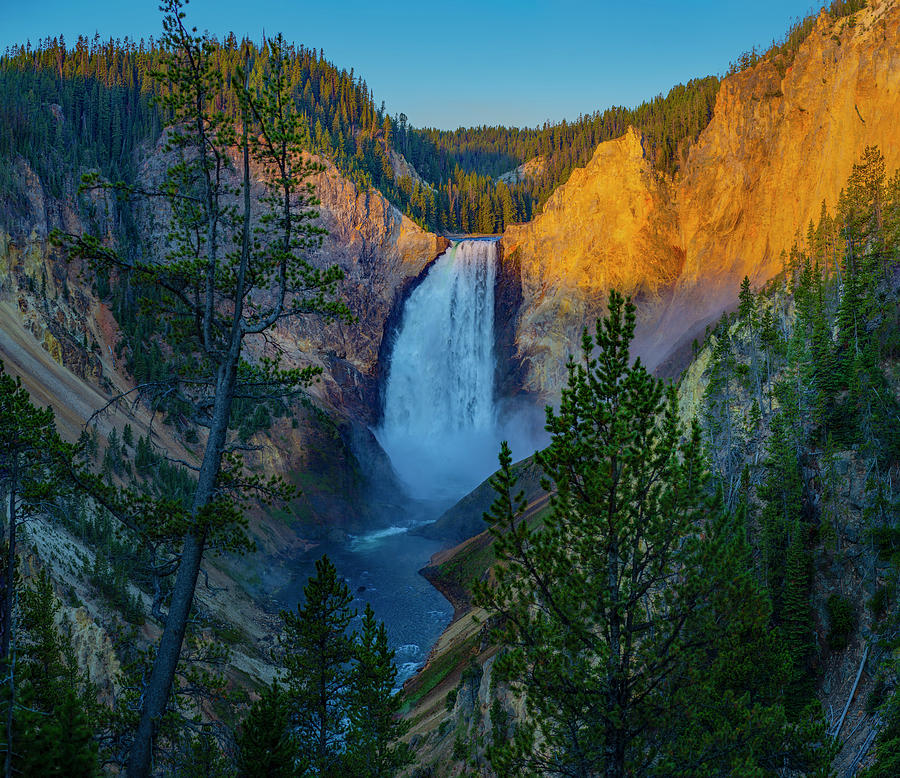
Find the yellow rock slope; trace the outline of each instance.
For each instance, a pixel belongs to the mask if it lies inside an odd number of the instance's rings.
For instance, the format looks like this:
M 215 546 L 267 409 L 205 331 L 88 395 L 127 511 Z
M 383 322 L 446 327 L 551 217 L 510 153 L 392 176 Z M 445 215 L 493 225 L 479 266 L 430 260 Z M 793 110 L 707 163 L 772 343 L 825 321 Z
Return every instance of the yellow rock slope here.
M 650 168 L 636 130 L 599 146 L 592 160 L 557 190 L 533 223 L 510 227 L 501 240 L 506 270 L 521 279 L 523 304 L 512 322 L 527 389 L 552 398 L 563 379 L 566 355 L 576 346 L 581 328 L 597 318 L 610 286 L 636 296 L 641 306 L 636 350 L 654 367 L 735 302 L 740 280 L 746 273 L 757 287 L 782 270 L 780 255 L 819 213 L 823 200 L 833 209 L 847 176 L 867 145 L 878 145 L 885 155 L 888 171 L 900 166 L 900 8 L 897 0 L 877 0 L 855 15 L 833 21 L 823 11 L 789 67 L 778 61 L 766 61 L 722 81 L 713 116 L 675 180 L 664 179 Z

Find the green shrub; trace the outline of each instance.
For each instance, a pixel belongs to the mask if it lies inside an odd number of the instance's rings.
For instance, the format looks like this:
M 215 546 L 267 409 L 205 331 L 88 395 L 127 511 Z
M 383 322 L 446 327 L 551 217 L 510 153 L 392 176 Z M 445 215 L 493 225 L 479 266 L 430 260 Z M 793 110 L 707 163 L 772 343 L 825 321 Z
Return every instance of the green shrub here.
M 827 642 L 832 650 L 840 651 L 846 648 L 855 625 L 855 618 L 852 605 L 848 599 L 838 594 L 832 594 L 828 599 L 826 605 L 828 617 L 829 629 L 827 636 Z
M 445 707 L 447 711 L 451 711 L 454 708 L 458 694 L 458 688 L 452 688 L 447 694 L 445 700 Z
M 492 731 L 492 738 L 495 743 L 500 743 L 506 740 L 510 717 L 508 713 L 504 708 L 499 699 L 495 697 L 492 702 L 490 710 L 490 714 Z

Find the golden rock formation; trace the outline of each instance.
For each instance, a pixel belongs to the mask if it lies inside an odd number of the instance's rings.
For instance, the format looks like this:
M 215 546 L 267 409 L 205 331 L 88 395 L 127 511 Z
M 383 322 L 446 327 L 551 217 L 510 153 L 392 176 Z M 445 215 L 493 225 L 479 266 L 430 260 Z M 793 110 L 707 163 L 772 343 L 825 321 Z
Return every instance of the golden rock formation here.
M 517 259 L 521 281 L 523 301 L 520 309 L 516 340 L 519 352 L 528 362 L 526 388 L 542 392 L 559 384 L 564 376 L 564 364 L 569 351 L 577 344 L 585 321 L 596 316 L 609 288 L 616 287 L 630 294 L 643 294 L 649 299 L 674 283 L 682 269 L 677 224 L 669 186 L 654 174 L 642 148 L 640 134 L 632 128 L 623 137 L 599 145 L 587 167 L 575 170 L 567 182 L 553 193 L 539 216 L 528 224 L 510 226 L 501 240 L 504 260 Z
M 610 286 L 636 296 L 641 308 L 636 350 L 654 367 L 735 302 L 740 280 L 746 274 L 757 287 L 781 271 L 781 254 L 819 213 L 823 201 L 833 210 L 844 182 L 867 145 L 880 146 L 889 171 L 900 165 L 900 5 L 896 0 L 877 0 L 857 14 L 834 21 L 823 11 L 789 67 L 783 61 L 766 61 L 722 81 L 712 119 L 690 151 L 688 159 L 675 180 L 665 180 L 650 168 L 635 130 L 599 146 L 592 160 L 559 188 L 532 224 L 511 226 L 503 236 L 504 259 L 520 266 L 523 301 L 515 326 L 518 357 L 524 362 L 525 388 L 549 397 L 558 389 L 567 355 L 577 345 L 580 330 L 599 314 Z

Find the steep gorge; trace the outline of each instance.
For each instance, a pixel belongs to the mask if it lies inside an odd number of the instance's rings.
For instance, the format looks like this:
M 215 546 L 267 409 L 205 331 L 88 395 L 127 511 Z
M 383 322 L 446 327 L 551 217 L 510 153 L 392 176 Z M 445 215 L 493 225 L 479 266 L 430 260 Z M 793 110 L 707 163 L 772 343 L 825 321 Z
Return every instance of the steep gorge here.
M 320 364 L 325 371 L 310 392 L 321 411 L 296 403 L 291 418 L 274 419 L 268 430 L 255 433 L 246 461 L 251 470 L 281 475 L 304 491 L 288 511 L 252 509 L 249 529 L 259 551 L 246 557 L 219 556 L 206 570 L 217 595 L 198 594 L 199 606 L 240 636 L 231 656 L 235 677 L 270 678 L 269 654 L 277 627 L 271 614 L 272 596 L 288 587 L 297 575 L 297 560 L 315 541 L 331 533 L 343 539 L 348 531 L 361 531 L 372 512 L 363 499 L 368 487 L 353 449 L 376 447 L 367 428 L 377 404 L 378 360 L 382 336 L 409 286 L 449 243 L 445 239 L 423 231 L 374 191 L 361 192 L 328 164 L 314 182 L 321 202 L 319 223 L 330 233 L 311 260 L 319 266 L 339 264 L 346 274 L 345 294 L 359 321 L 356 327 L 308 324 L 279 328 L 272 338 L 290 364 Z M 35 403 L 53 407 L 61 434 L 74 441 L 88 420 L 117 394 L 132 391 L 135 382 L 117 345 L 123 337 L 107 299 L 99 296 L 94 276 L 64 262 L 48 238 L 53 227 L 75 232 L 93 230 L 115 242 L 116 231 L 109 200 L 92 195 L 94 208 L 81 207 L 72 188 L 62 199 L 49 195 L 49 187 L 20 159 L 17 167 L 29 200 L 26 215 L 0 223 L 0 357 L 7 371 L 22 378 Z M 64 608 L 72 625 L 87 620 L 100 631 L 102 639 L 73 626 L 76 649 L 82 652 L 82 640 L 106 647 L 93 663 L 108 670 L 91 678 L 109 688 L 116 663 L 109 636 L 117 618 L 81 568 L 100 552 L 50 521 L 40 521 L 32 527 L 33 570 L 48 565 L 57 584 L 83 604 Z M 101 460 L 112 436 L 121 442 L 126 423 L 141 437 L 153 427 L 156 443 L 175 458 L 196 463 L 199 447 L 142 405 L 127 398 L 94 418 Z M 166 165 L 158 147 L 144 150 L 140 182 L 149 185 Z M 145 235 L 161 216 L 139 206 L 133 212 Z M 146 594 L 131 586 L 131 593 L 150 608 Z M 147 624 L 146 635 L 155 635 L 156 626 Z
M 54 227 L 70 232 L 97 231 L 115 246 L 116 226 L 109 199 L 94 193 L 91 207 L 86 210 L 71 187 L 64 198 L 55 198 L 23 159 L 18 161 L 18 171 L 28 198 L 27 216 L 0 224 L 0 300 L 5 314 L 0 334 L 9 369 L 21 374 L 30 391 L 38 392 L 54 405 L 72 435 L 96 407 L 96 398 L 68 407 L 77 396 L 129 389 L 132 380 L 116 347 L 122 337 L 107 300 L 99 299 L 90 272 L 82 279 L 80 266 L 67 266 L 48 238 Z M 321 379 L 309 390 L 328 413 L 365 424 L 373 421 L 378 412 L 378 385 L 383 335 L 390 329 L 409 287 L 450 243 L 447 239 L 422 230 L 375 190 L 361 191 L 328 162 L 313 181 L 320 203 L 317 224 L 328 231 L 321 246 L 309 258 L 316 267 L 338 265 L 346 276 L 341 290 L 357 320 L 352 326 L 336 323 L 323 326 L 322 320 L 302 320 L 276 329 L 269 345 L 251 344 L 251 357 L 274 345 L 283 349 L 285 361 L 297 365 L 314 364 L 323 368 Z M 145 187 L 159 181 L 166 164 L 162 140 L 143 152 L 138 183 Z M 80 380 L 85 387 L 52 390 L 59 381 L 39 378 L 21 362 L 33 363 L 35 350 L 41 361 L 57 362 L 67 383 Z M 150 236 L 163 217 L 156 206 L 135 202 L 132 212 L 144 236 Z M 148 237 L 148 244 L 135 249 L 162 252 L 162 247 Z
M 900 160 L 900 137 L 894 119 L 900 109 L 900 10 L 895 0 L 881 0 L 853 16 L 833 21 L 823 11 L 789 67 L 782 60 L 767 61 L 723 80 L 712 120 L 691 148 L 680 173 L 673 180 L 653 169 L 636 129 L 599 146 L 587 167 L 575 170 L 531 223 L 510 226 L 501 238 L 496 308 L 499 390 L 506 397 L 523 391 L 539 401 L 553 398 L 564 375 L 564 363 L 582 331 L 602 311 L 608 289 L 614 286 L 635 296 L 640 304 L 637 350 L 651 366 L 658 367 L 735 301 L 738 283 L 745 273 L 757 287 L 781 270 L 780 254 L 819 212 L 823 200 L 832 208 L 850 168 L 866 145 L 880 145 L 890 169 Z M 329 409 L 367 424 L 377 423 L 381 404 L 379 388 L 389 356 L 382 337 L 396 326 L 403 300 L 432 261 L 450 244 L 446 238 L 423 231 L 375 190 L 362 191 L 328 162 L 314 184 L 322 202 L 320 224 L 330 232 L 314 258 L 317 265 L 339 264 L 347 275 L 343 290 L 359 322 L 352 326 L 309 321 L 278 330 L 274 340 L 293 358 L 321 365 L 324 377 L 312 391 Z M 47 231 L 54 226 L 70 227 L 80 221 L 71 191 L 66 202 L 50 202 L 32 171 L 24 169 L 32 218 L 9 228 L 3 246 L 7 267 L 30 256 L 32 279 L 42 263 L 51 282 L 62 271 L 45 244 Z M 33 334 L 70 367 L 87 359 L 76 371 L 99 379 L 97 359 L 70 347 L 50 317 L 22 314 Z M 158 147 L 144 150 L 143 176 L 153 178 L 163 165 Z M 87 318 L 108 321 L 102 304 Z M 115 343 L 114 323 L 109 331 L 102 352 Z
M 632 293 L 640 303 L 639 351 L 652 366 L 662 367 L 669 355 L 732 304 L 745 273 L 757 287 L 781 270 L 780 254 L 818 213 L 823 199 L 833 208 L 842 182 L 866 145 L 879 144 L 891 169 L 900 164 L 900 138 L 895 119 L 900 113 L 900 9 L 887 0 L 836 24 L 823 15 L 788 69 L 769 61 L 724 80 L 714 116 L 674 181 L 653 170 L 636 130 L 600 146 L 588 166 L 574 172 L 532 223 L 511 227 L 502 237 L 496 304 L 498 355 L 515 355 L 516 363 L 499 358 L 495 383 L 506 397 L 522 391 L 552 401 L 564 377 L 566 357 L 577 345 L 581 329 L 602 311 L 609 287 Z M 336 263 L 346 271 L 345 294 L 358 320 L 354 326 L 306 322 L 279 329 L 273 337 L 291 362 L 319 364 L 325 372 L 311 393 L 339 425 L 340 442 L 310 414 L 293 429 L 286 419 L 275 422 L 253 464 L 266 471 L 285 474 L 312 473 L 301 485 L 312 498 L 308 513 L 282 521 L 255 515 L 253 527 L 264 553 L 247 568 L 231 565 L 228 573 L 260 599 L 285 583 L 296 551 L 304 546 L 310 524 L 340 525 L 348 520 L 335 505 L 360 497 L 347 440 L 373 447 L 367 427 L 378 420 L 388 354 L 384 338 L 398 322 L 405 298 L 450 241 L 419 228 L 375 190 L 362 191 L 330 165 L 314 181 L 322 203 L 320 222 L 330 233 L 313 259 L 321 266 Z M 31 172 L 26 169 L 33 217 L 0 236 L 0 311 L 4 358 L 16 347 L 29 358 L 13 365 L 43 402 L 53 403 L 71 433 L 114 387 L 129 387 L 129 375 L 113 355 L 118 332 L 108 307 L 77 282 L 45 242 L 52 226 L 83 227 L 73 203 L 50 201 Z M 248 604 L 239 617 L 257 643 L 272 639 L 270 625 L 253 624 L 258 615 Z M 46 279 L 47 298 L 30 288 Z M 152 150 L 144 158 L 149 168 L 160 163 Z M 248 672 L 264 677 L 266 669 L 249 663 Z M 236 597 L 228 597 L 220 609 L 233 608 Z M 103 424 L 121 427 L 122 417 Z M 44 373 L 28 367 L 40 362 Z M 84 347 L 90 337 L 98 347 Z

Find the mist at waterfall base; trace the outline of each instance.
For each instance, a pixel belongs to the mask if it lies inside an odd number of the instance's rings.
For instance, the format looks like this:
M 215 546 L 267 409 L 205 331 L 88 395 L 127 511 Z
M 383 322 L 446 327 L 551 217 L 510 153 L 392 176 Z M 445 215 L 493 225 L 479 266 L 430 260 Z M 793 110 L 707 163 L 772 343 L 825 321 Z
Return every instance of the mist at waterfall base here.
M 370 531 L 344 539 L 327 539 L 307 551 L 299 561 L 294 582 L 277 596 L 289 608 L 303 599 L 302 589 L 322 553 L 329 556 L 355 596 L 351 606 L 361 612 L 369 602 L 380 620 L 384 620 L 398 668 L 398 684 L 410 677 L 423 665 L 428 653 L 452 617 L 452 606 L 418 572 L 444 544 L 407 532 L 433 520 L 496 471 L 500 440 L 508 439 L 517 458 L 532 454 L 540 441 L 543 415 L 532 409 L 498 410 L 494 395 L 494 287 L 496 279 L 496 241 L 475 239 L 457 242 L 434 262 L 427 274 L 406 301 L 394 342 L 385 390 L 383 423 L 372 431 L 389 458 L 397 478 L 380 478 L 382 490 L 377 502 L 383 506 L 380 520 Z M 360 461 L 363 470 L 372 469 L 363 456 Z M 358 618 L 350 629 L 360 629 Z M 386 499 L 383 489 L 394 490 Z

